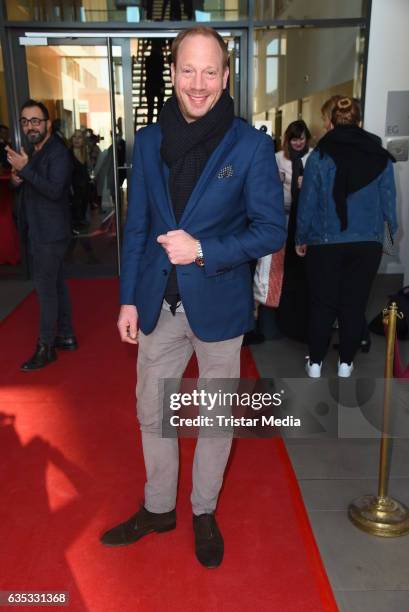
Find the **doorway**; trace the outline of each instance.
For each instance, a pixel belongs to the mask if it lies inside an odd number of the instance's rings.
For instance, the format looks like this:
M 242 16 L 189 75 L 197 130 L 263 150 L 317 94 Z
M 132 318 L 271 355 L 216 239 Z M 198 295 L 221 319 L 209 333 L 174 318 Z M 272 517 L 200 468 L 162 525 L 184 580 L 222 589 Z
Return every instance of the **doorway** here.
M 170 47 L 176 31 L 146 32 L 116 35 L 108 33 L 104 35 L 18 32 L 13 37 L 15 72 L 19 74 L 15 93 L 18 107 L 28 97 L 45 102 L 53 123 L 53 132 L 72 150 L 75 167 L 71 195 L 72 226 L 73 234 L 66 262 L 68 275 L 72 277 L 114 276 L 120 272 L 120 256 L 122 229 L 126 217 L 129 179 L 135 133 L 143 126 L 156 121 L 162 105 L 172 93 L 170 77 Z M 235 103 L 236 115 L 247 117 L 247 97 L 244 90 L 246 80 L 244 76 L 245 63 L 240 60 L 247 57 L 247 39 L 245 30 L 221 32 L 230 50 L 230 77 L 228 86 Z

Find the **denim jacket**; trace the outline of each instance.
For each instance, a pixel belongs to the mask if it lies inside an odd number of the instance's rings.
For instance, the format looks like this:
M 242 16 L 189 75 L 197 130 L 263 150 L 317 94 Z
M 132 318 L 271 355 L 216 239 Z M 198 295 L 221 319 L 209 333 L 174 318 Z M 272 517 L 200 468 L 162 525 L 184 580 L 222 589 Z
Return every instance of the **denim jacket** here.
M 331 157 L 325 154 L 321 159 L 319 150 L 314 150 L 308 159 L 306 166 L 298 205 L 296 235 L 296 244 L 318 245 L 323 244 L 365 241 L 374 241 L 382 243 L 384 239 L 385 221 L 389 223 L 390 232 L 394 235 L 397 229 L 396 206 L 396 192 L 392 162 L 388 161 L 387 167 L 375 180 L 360 190 L 349 195 L 347 201 L 348 226 L 346 230 L 341 231 L 333 194 L 333 189 L 336 167 Z

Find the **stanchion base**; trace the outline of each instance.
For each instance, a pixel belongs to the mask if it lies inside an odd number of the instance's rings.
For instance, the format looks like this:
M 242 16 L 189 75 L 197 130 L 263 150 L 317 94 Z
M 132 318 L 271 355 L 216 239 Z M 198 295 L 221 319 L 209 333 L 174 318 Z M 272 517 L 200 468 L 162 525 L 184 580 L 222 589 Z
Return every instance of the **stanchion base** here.
M 367 495 L 354 500 L 349 507 L 348 515 L 350 519 L 357 527 L 366 532 L 375 535 L 385 537 L 392 537 L 405 535 L 409 533 L 409 510 L 405 505 L 394 499 L 389 497 L 379 497 L 371 495 Z

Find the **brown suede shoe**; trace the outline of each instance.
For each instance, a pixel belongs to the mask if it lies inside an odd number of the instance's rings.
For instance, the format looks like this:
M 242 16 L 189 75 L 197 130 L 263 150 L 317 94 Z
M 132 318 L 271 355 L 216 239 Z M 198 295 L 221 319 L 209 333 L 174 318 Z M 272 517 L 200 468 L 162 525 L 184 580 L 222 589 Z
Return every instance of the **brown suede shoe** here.
M 131 544 L 137 541 L 144 536 L 152 532 L 165 532 L 176 528 L 176 510 L 164 513 L 151 513 L 142 506 L 139 511 L 126 521 L 105 532 L 100 539 L 101 543 L 106 546 L 123 546 Z

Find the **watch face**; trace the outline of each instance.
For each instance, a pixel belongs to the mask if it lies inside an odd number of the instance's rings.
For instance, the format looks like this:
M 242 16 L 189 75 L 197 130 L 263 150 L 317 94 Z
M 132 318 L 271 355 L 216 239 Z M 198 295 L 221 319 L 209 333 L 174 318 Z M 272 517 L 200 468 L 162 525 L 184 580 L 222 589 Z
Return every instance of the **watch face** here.
M 204 262 L 204 258 L 202 257 L 197 257 L 195 260 L 195 262 L 198 266 L 203 267 L 204 267 L 205 263 Z

